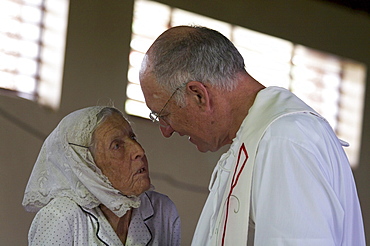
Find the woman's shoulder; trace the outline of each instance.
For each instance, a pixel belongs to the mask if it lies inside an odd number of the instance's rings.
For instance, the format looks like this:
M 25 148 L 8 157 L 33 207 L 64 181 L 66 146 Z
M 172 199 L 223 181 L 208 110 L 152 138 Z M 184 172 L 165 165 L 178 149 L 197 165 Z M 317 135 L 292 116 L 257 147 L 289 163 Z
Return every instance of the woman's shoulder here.
M 151 199 L 152 200 L 169 201 L 167 200 L 171 201 L 171 200 L 167 195 L 160 193 L 156 191 L 150 190 L 151 191 L 147 191 L 142 194 L 144 195 Z
M 179 215 L 176 206 L 172 200 L 166 195 L 155 191 L 146 191 L 141 196 L 141 204 L 140 209 L 143 214 L 149 215 L 150 213 L 154 214 L 153 221 L 165 221 L 172 222 L 169 224 L 175 223 L 179 219 Z
M 77 203 L 70 199 L 71 198 L 63 197 L 58 197 L 53 199 L 50 202 L 38 212 L 38 214 L 41 214 L 63 218 L 69 218 L 73 220 L 78 216 L 75 215 L 83 215 L 84 213 Z
M 167 195 L 154 191 L 147 191 L 143 193 L 141 197 L 142 203 L 144 202 L 142 201 L 148 199 L 154 206 L 160 204 L 163 206 L 166 206 L 175 207 L 174 203 L 173 202 Z
M 62 198 L 54 198 L 45 206 L 39 211 L 37 213 L 32 223 L 31 229 L 32 233 L 30 234 L 37 234 L 37 228 L 42 227 L 41 231 L 47 231 L 53 234 L 64 231 L 65 232 L 69 232 L 71 227 L 74 225 L 76 220 L 82 221 L 80 220 L 85 216 L 80 208 L 75 202 L 68 198 L 60 197 Z
M 52 199 L 47 206 L 48 207 L 52 207 L 56 208 L 60 210 L 72 210 L 79 209 L 79 208 L 78 204 L 71 199 L 67 197 L 58 197 L 53 199 Z

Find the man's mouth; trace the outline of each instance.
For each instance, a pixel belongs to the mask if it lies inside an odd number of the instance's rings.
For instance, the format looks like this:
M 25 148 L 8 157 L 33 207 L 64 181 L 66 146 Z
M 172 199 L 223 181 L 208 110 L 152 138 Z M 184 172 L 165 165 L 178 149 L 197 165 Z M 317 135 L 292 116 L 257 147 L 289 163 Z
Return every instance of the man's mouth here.
M 189 135 L 188 139 L 191 143 L 196 144 L 190 136 Z

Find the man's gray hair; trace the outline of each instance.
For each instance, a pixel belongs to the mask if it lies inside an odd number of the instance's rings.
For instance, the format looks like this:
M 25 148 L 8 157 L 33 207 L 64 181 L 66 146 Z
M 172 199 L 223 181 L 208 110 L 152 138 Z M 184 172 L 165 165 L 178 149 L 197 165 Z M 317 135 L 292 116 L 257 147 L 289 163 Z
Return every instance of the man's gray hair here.
M 153 72 L 158 84 L 168 91 L 173 91 L 178 87 L 187 82 L 192 81 L 198 81 L 204 83 L 208 83 L 219 88 L 230 91 L 234 89 L 237 83 L 236 76 L 237 72 L 245 71 L 245 66 L 243 58 L 231 41 L 219 32 L 205 27 L 197 26 L 184 26 L 193 30 L 169 32 L 162 34 L 153 44 L 150 49 L 151 62 L 153 66 Z M 176 99 L 178 103 L 183 103 L 184 94 L 180 92 Z

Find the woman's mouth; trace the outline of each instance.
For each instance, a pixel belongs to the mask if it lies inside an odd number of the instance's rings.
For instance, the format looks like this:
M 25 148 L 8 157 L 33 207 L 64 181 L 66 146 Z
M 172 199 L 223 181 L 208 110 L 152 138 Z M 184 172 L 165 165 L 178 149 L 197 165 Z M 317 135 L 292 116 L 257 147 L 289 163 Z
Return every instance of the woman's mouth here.
M 140 168 L 137 172 L 137 174 L 140 174 L 146 172 L 146 169 L 144 168 Z

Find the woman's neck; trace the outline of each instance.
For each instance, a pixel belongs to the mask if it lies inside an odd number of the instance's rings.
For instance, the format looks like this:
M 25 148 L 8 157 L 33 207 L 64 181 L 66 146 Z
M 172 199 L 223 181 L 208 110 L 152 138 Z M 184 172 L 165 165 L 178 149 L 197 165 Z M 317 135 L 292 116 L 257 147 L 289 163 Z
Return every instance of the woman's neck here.
M 112 227 L 123 244 L 125 244 L 127 237 L 129 227 L 131 219 L 132 211 L 131 209 L 127 211 L 125 215 L 121 217 L 116 216 L 112 211 L 103 205 L 101 203 L 100 207 L 103 213 Z

